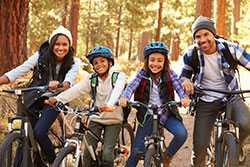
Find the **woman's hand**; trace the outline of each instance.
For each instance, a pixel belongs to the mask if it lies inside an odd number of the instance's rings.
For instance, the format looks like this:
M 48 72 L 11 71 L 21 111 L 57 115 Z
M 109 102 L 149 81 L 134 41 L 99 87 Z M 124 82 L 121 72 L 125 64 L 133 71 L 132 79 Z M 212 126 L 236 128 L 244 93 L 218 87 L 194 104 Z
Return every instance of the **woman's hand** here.
M 122 107 L 126 107 L 127 105 L 128 99 L 126 97 L 122 96 L 119 100 L 119 105 Z
M 184 108 L 188 107 L 190 103 L 190 98 L 187 96 L 185 96 L 185 97 L 181 99 L 181 103 Z
M 56 98 L 52 97 L 48 98 L 50 99 L 45 100 L 45 102 L 43 103 L 50 105 L 51 106 L 55 106 L 56 102 L 57 102 Z
M 50 91 L 52 91 L 58 89 L 58 88 L 60 84 L 60 82 L 55 80 L 51 81 L 50 81 L 48 85 Z
M 182 86 L 184 90 L 187 95 L 192 95 L 194 92 L 194 85 L 191 81 L 190 79 L 186 78 L 184 78 L 184 83 L 183 81 Z

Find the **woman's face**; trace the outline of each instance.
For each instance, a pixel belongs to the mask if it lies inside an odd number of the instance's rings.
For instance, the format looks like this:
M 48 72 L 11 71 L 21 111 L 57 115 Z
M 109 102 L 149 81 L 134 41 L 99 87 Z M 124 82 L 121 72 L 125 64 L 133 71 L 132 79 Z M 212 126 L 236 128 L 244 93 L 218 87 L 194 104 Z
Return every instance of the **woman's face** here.
M 113 63 L 109 62 L 107 58 L 101 57 L 96 57 L 98 58 L 94 58 L 93 63 L 94 70 L 98 73 L 97 74 L 101 75 L 106 74 L 109 68 L 112 64 Z
M 54 46 L 53 47 L 53 53 L 55 54 L 57 62 L 58 61 L 62 61 L 65 56 L 66 56 L 69 51 L 69 47 L 70 45 L 69 41 L 67 37 L 63 35 L 59 35 L 55 42 Z
M 148 62 L 148 66 L 152 73 L 152 74 L 156 74 L 160 73 L 163 69 L 164 68 L 165 56 L 159 53 L 153 53 L 149 55 Z

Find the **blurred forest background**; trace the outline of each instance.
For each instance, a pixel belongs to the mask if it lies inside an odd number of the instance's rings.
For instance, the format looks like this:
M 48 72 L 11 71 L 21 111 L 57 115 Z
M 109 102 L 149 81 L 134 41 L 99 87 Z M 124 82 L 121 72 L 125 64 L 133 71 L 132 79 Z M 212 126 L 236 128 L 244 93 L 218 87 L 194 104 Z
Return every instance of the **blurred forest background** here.
M 170 47 L 172 60 L 176 61 L 186 47 L 192 43 L 191 30 L 192 21 L 199 15 L 207 16 L 215 20 L 218 34 L 224 37 L 232 40 L 236 40 L 246 49 L 250 47 L 250 14 L 250 0 L 171 0 L 167 1 L 161 0 L 54 0 L 0 0 L 0 74 L 12 69 L 26 60 L 28 56 L 35 52 L 43 41 L 47 39 L 52 31 L 61 24 L 69 28 L 73 34 L 74 46 L 77 52 L 77 56 L 84 60 L 86 54 L 90 48 L 98 44 L 106 45 L 112 49 L 115 56 L 118 60 L 121 56 L 127 60 L 141 60 L 141 55 L 143 47 L 148 41 L 157 40 L 162 40 Z

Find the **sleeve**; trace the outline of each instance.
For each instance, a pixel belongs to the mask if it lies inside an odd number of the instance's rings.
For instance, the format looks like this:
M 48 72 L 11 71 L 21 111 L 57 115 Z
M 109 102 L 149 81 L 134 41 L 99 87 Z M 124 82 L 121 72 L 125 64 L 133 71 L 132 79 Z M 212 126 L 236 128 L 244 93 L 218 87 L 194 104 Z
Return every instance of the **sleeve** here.
M 30 57 L 21 65 L 10 71 L 4 74 L 9 78 L 10 82 L 14 82 L 17 78 L 25 74 L 29 71 L 33 69 L 37 65 L 39 56 L 39 52 L 37 52 Z
M 55 97 L 58 100 L 56 101 L 60 101 L 60 102 L 64 103 L 64 104 L 69 102 L 76 98 L 77 98 L 85 94 L 90 94 L 91 89 L 89 80 L 90 74 L 89 74 L 87 78 L 82 80 L 78 83 L 76 84 L 72 87 L 64 91 Z
M 65 77 L 64 82 L 66 82 L 66 81 L 70 83 L 71 86 L 73 86 L 76 82 L 77 75 L 81 64 L 83 62 L 78 58 L 74 58 L 74 63 L 71 68 L 67 73 Z
M 182 87 L 181 83 L 176 73 L 175 73 L 172 69 L 170 74 L 173 84 L 173 86 L 179 97 L 182 98 L 188 95 L 184 92 L 184 91 Z
M 193 74 L 194 68 L 193 70 L 192 64 L 195 62 L 192 62 L 192 56 L 193 48 L 190 48 L 184 53 L 183 58 L 184 66 L 183 66 L 180 77 L 185 77 L 189 79 L 191 79 L 191 78 Z
M 122 96 L 126 97 L 126 98 L 130 99 L 132 95 L 136 89 L 139 85 L 143 76 L 145 75 L 145 70 L 141 69 L 132 79 L 128 84 L 125 90 L 123 91 Z
M 250 54 L 246 52 L 246 50 L 240 47 L 238 44 L 230 42 L 227 41 L 229 48 L 230 51 L 232 55 L 235 55 L 232 57 L 236 58 L 240 65 L 241 65 L 247 69 L 250 70 Z
M 107 105 L 113 106 L 117 103 L 119 98 L 121 95 L 123 90 L 124 90 L 126 82 L 126 75 L 124 73 L 120 72 L 118 76 L 117 80 L 111 94 L 109 99 L 107 103 Z

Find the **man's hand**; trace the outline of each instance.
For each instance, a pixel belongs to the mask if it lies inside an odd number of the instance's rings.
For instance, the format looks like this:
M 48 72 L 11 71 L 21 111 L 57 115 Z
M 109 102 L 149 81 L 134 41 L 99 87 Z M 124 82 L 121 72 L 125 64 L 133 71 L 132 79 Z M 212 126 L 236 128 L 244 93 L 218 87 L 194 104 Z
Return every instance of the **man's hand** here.
M 119 100 L 119 105 L 122 107 L 126 107 L 127 105 L 128 99 L 126 97 L 122 96 Z
M 184 90 L 187 95 L 192 95 L 194 92 L 194 85 L 191 81 L 190 79 L 186 78 L 184 78 L 184 83 L 183 81 L 182 86 Z

